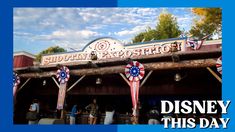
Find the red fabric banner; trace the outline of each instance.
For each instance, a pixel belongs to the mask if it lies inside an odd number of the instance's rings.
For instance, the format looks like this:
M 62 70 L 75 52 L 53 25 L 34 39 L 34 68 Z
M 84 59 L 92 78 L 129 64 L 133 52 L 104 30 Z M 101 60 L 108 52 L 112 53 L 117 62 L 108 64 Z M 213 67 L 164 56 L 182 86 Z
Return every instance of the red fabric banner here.
M 15 97 L 17 89 L 17 86 L 13 86 L 13 97 Z
M 136 116 L 137 112 L 136 114 L 138 100 L 139 94 L 139 83 L 141 82 L 137 81 L 130 81 L 130 88 L 132 100 L 133 110 L 133 115 Z
M 58 94 L 57 108 L 58 110 L 62 110 L 64 106 L 64 103 L 66 92 L 67 83 L 60 83 L 60 86 Z

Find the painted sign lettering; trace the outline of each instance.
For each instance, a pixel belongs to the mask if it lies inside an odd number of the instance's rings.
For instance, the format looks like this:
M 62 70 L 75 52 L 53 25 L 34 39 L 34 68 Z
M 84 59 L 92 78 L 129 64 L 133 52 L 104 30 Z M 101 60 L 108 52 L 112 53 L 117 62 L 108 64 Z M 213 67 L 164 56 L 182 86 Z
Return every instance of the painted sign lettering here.
M 42 56 L 42 60 L 41 65 L 61 64 L 68 63 L 72 63 L 82 61 L 90 61 L 91 59 L 91 53 L 96 54 L 97 56 L 97 60 L 103 60 L 117 58 L 131 58 L 141 56 L 153 55 L 158 54 L 164 54 L 172 52 L 172 49 L 175 49 L 177 51 L 184 51 L 185 49 L 185 39 L 181 38 L 161 41 L 155 41 L 137 44 L 135 44 L 123 45 L 120 41 L 110 38 L 103 38 L 93 41 L 86 46 L 85 46 L 83 50 L 76 52 L 69 52 L 56 54 L 46 55 Z

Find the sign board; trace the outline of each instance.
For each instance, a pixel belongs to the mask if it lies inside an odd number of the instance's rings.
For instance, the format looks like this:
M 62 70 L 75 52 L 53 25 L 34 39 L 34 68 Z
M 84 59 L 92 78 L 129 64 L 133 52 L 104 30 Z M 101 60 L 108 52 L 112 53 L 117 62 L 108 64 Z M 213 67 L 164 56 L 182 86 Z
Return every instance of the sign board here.
M 83 50 L 75 52 L 68 52 L 55 54 L 43 55 L 42 58 L 41 65 L 45 65 L 60 64 L 70 63 L 82 61 L 90 61 L 93 55 L 97 56 L 97 60 L 103 60 L 117 58 L 131 58 L 140 56 L 144 56 L 158 54 L 163 54 L 170 53 L 172 48 L 176 49 L 178 51 L 185 51 L 186 46 L 186 38 L 180 38 L 172 39 L 157 41 L 151 41 L 149 42 L 132 44 L 124 45 L 119 41 L 112 38 L 101 38 L 93 41 L 86 45 L 83 49 Z

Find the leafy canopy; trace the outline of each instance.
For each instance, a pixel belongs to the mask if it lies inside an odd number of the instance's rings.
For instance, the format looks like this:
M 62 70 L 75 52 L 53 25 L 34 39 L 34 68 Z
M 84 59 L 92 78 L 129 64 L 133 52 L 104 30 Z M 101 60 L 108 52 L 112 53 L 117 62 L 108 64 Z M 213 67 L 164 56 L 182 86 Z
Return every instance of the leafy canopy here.
M 41 60 L 42 55 L 45 54 L 49 54 L 62 52 L 66 52 L 66 50 L 58 46 L 52 46 L 54 47 L 50 47 L 45 50 L 41 51 L 36 57 L 36 60 L 40 62 Z
M 191 35 L 196 37 L 201 38 L 207 35 L 211 34 L 215 32 L 221 32 L 222 22 L 222 9 L 220 8 L 193 8 L 192 11 L 195 14 L 199 16 L 199 19 L 195 20 L 195 24 L 192 26 L 190 31 L 189 31 Z
M 161 13 L 158 18 L 158 22 L 155 29 L 151 29 L 149 26 L 146 30 L 147 31 L 142 32 L 138 34 L 132 39 L 133 43 L 149 41 L 154 40 L 158 40 L 172 38 L 178 37 L 181 33 L 181 32 L 178 25 L 177 20 L 172 14 L 166 13 Z

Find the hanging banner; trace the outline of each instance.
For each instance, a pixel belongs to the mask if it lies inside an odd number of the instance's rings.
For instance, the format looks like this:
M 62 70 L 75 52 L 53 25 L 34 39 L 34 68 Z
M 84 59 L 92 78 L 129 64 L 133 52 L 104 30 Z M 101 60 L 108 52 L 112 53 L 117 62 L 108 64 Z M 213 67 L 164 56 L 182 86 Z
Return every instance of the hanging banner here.
M 62 110 L 63 109 L 66 92 L 66 89 L 67 83 L 61 83 L 60 86 L 58 95 L 57 108 L 58 110 Z
M 133 110 L 133 114 L 135 117 L 136 113 L 138 100 L 139 95 L 138 97 L 139 93 L 139 81 L 130 81 L 130 87 L 132 100 Z
M 66 96 L 67 85 L 67 81 L 68 81 L 70 76 L 69 73 L 69 69 L 67 67 L 63 66 L 61 68 L 57 70 L 57 76 L 58 80 L 60 83 L 60 85 L 58 95 L 57 108 L 58 110 L 62 110 L 64 105 L 65 96 Z
M 13 72 L 13 96 L 15 97 L 18 86 L 20 83 L 20 78 L 17 73 Z
M 219 57 L 217 60 L 216 64 L 217 70 L 221 75 L 222 73 L 222 57 Z
M 139 94 L 139 85 L 140 81 L 144 76 L 145 72 L 144 70 L 144 66 L 140 63 L 136 61 L 134 61 L 132 62 L 125 67 L 125 74 L 128 79 L 129 79 L 130 83 L 130 88 L 132 100 L 133 110 L 133 116 L 136 116 L 137 112 L 137 106 Z

